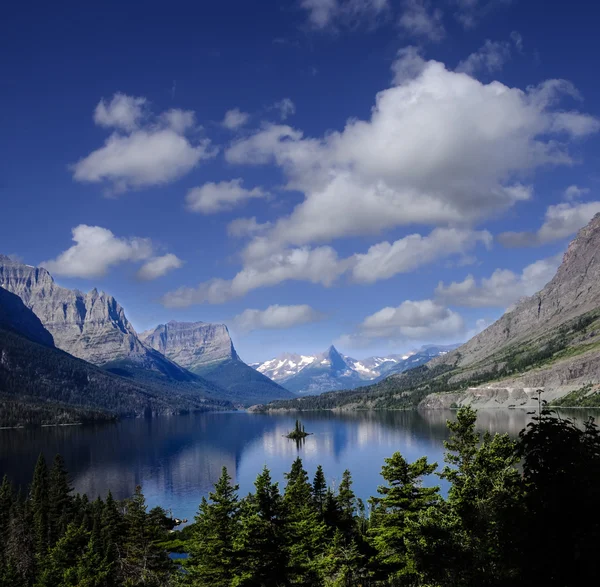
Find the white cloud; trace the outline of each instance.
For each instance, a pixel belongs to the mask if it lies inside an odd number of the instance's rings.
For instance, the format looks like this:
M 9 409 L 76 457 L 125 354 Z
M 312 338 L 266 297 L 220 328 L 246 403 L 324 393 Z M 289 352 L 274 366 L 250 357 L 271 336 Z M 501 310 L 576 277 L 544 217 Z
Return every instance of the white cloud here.
M 506 308 L 523 297 L 532 295 L 543 288 L 554 276 L 562 260 L 562 254 L 538 261 L 524 268 L 521 274 L 517 274 L 512 271 L 499 269 L 495 270 L 489 278 L 484 278 L 478 281 L 471 274 L 462 282 L 453 282 L 447 286 L 440 282 L 436 289 L 436 297 L 447 304 L 466 307 L 493 307 Z
M 233 319 L 241 330 L 249 332 L 249 331 L 265 329 L 285 329 L 304 324 L 312 323 L 323 319 L 325 316 L 308 305 L 272 305 L 264 310 L 252 309 L 247 309 Z
M 264 198 L 269 195 L 260 188 L 256 187 L 250 190 L 242 186 L 243 180 L 240 178 L 229 181 L 223 181 L 218 183 L 208 182 L 202 186 L 193 188 L 189 190 L 186 196 L 187 207 L 190 211 L 197 212 L 204 214 L 212 214 L 233 209 L 237 205 L 249 199 L 258 198 Z
M 488 39 L 480 49 L 474 53 L 470 54 L 467 58 L 458 64 L 456 71 L 473 75 L 481 71 L 488 73 L 494 73 L 500 71 L 506 62 L 510 59 L 511 53 L 511 45 L 507 42 L 494 42 Z
M 141 267 L 137 273 L 138 279 L 145 280 L 152 280 L 163 276 L 172 270 L 180 268 L 183 264 L 183 261 L 173 254 L 167 254 L 165 255 L 151 258 Z
M 219 304 L 244 295 L 252 290 L 275 285 L 290 280 L 297 280 L 329 286 L 346 270 L 344 263 L 339 260 L 337 254 L 331 247 L 324 246 L 313 249 L 306 247 L 276 252 L 258 259 L 248 261 L 240 272 L 231 280 L 215 279 L 199 284 L 196 288 L 186 287 L 165 294 L 161 302 L 167 307 L 185 307 L 196 304 L 207 303 Z
M 222 122 L 223 126 L 231 130 L 234 130 L 246 124 L 249 118 L 249 114 L 241 111 L 238 107 L 227 111 Z
M 107 102 L 104 98 L 99 102 L 94 112 L 94 122 L 99 126 L 116 128 L 127 131 L 132 131 L 137 127 L 144 114 L 144 107 L 146 103 L 146 98 L 142 97 L 134 97 L 119 93 L 115 93 L 111 101 Z
M 420 340 L 439 340 L 452 338 L 464 332 L 465 328 L 464 320 L 459 314 L 432 300 L 412 301 L 408 300 L 396 307 L 387 307 L 365 318 L 359 329 L 361 334 L 369 338 L 386 338 L 393 337 Z
M 573 235 L 590 221 L 600 210 L 600 200 L 586 203 L 579 203 L 567 202 L 549 206 L 545 214 L 544 221 L 539 230 L 535 232 L 506 232 L 499 235 L 498 239 L 504 246 L 512 248 L 540 246 Z M 574 185 L 567 189 L 566 195 L 572 198 L 583 191 Z
M 492 235 L 487 231 L 473 231 L 466 229 L 452 229 L 438 228 L 426 237 L 417 234 L 413 234 L 398 240 L 393 243 L 383 242 L 370 247 L 367 253 L 354 255 L 355 264 L 352 269 L 353 280 L 358 282 L 369 283 L 388 278 L 399 273 L 406 273 L 432 261 L 469 250 L 479 242 L 484 243 L 488 248 L 492 242 Z
M 104 145 L 72 165 L 75 181 L 110 184 L 109 192 L 115 194 L 135 189 L 163 184 L 178 179 L 193 169 L 200 161 L 214 156 L 217 152 L 211 148 L 209 139 L 197 138 L 194 113 L 173 108 L 151 119 L 148 115 L 140 126 L 141 108 L 145 102 L 145 98 L 135 98 L 116 94 L 109 106 L 101 101 L 96 110 L 95 119 L 98 124 L 118 128 L 107 139 Z
M 82 225 L 75 227 L 72 231 L 73 242 L 77 243 L 59 255 L 56 259 L 40 263 L 52 273 L 63 276 L 87 278 L 104 276 L 111 266 L 127 261 L 138 261 L 145 260 L 151 257 L 153 253 L 153 247 L 150 239 L 133 237 L 134 238 L 118 238 L 110 230 L 97 226 Z
M 566 189 L 564 193 L 564 197 L 567 201 L 571 201 L 576 200 L 590 192 L 589 188 L 581 188 L 576 185 L 571 185 Z
M 164 305 L 180 307 L 204 303 L 222 303 L 242 296 L 255 289 L 273 286 L 288 280 L 306 281 L 329 286 L 346 273 L 357 283 L 370 283 L 391 277 L 399 273 L 411 271 L 423 265 L 454 254 L 463 254 L 480 242 L 489 247 L 493 237 L 486 231 L 473 231 L 466 229 L 436 229 L 424 237 L 415 233 L 393 243 L 383 242 L 373 246 L 365 254 L 357 254 L 340 259 L 334 249 L 328 246 L 273 249 L 265 239 L 255 241 L 255 246 L 243 252 L 244 267 L 231 280 L 215 279 L 200 284 L 195 288 L 182 288 L 166 294 L 162 300 Z M 244 218 L 231 222 L 228 231 L 233 236 L 244 236 L 263 233 L 269 229 L 270 223 L 260 224 L 253 218 Z
M 279 111 L 281 121 L 283 121 L 296 112 L 296 107 L 293 101 L 289 98 L 284 98 L 273 105 L 273 108 Z
M 264 232 L 271 226 L 271 222 L 259 223 L 257 222 L 256 217 L 252 217 L 248 218 L 237 218 L 230 222 L 227 227 L 227 234 L 232 237 L 239 238 L 256 235 Z
M 389 8 L 389 0 L 301 0 L 300 6 L 309 12 L 309 23 L 313 28 L 322 30 L 329 28 L 335 28 L 340 25 L 354 27 L 363 22 L 371 23 L 383 14 L 385 14 Z
M 440 42 L 445 36 L 445 30 L 442 21 L 443 12 L 438 8 L 433 8 L 430 0 L 405 0 L 402 4 L 402 13 L 399 22 L 399 26 L 407 33 L 417 37 L 421 37 L 433 42 Z
M 414 52 L 402 54 L 393 69 L 399 73 L 408 58 L 413 76 L 378 94 L 369 120 L 350 119 L 342 132 L 329 132 L 320 138 L 304 137 L 302 132 L 287 125 L 267 125 L 251 136 L 236 142 L 225 153 L 230 163 L 263 164 L 273 163 L 284 171 L 288 179 L 287 188 L 304 192 L 304 200 L 290 214 L 279 219 L 263 238 L 270 248 L 330 241 L 337 238 L 377 233 L 397 226 L 415 223 L 429 225 L 465 225 L 489 217 L 531 196 L 531 188 L 520 184 L 521 176 L 542 166 L 572 164 L 567 148 L 569 138 L 598 131 L 599 125 L 596 119 L 574 112 L 568 121 L 556 108 L 562 96 L 577 94 L 572 85 L 562 80 L 552 80 L 526 90 L 508 87 L 498 82 L 486 84 L 463 74 L 449 71 L 439 62 L 419 62 Z M 249 246 L 265 249 L 264 243 L 258 242 Z M 551 133 L 561 133 L 560 142 Z

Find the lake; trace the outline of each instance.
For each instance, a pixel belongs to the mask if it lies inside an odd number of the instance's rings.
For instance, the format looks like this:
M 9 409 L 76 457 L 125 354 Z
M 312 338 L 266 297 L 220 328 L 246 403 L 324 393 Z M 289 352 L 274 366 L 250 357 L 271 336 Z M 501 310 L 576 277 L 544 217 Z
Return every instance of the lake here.
M 300 420 L 311 433 L 300 446 L 283 436 L 294 427 L 296 414 L 265 415 L 242 412 L 201 414 L 150 419 L 124 420 L 116 424 L 93 427 L 74 426 L 21 430 L 0 430 L 0 474 L 7 474 L 15 483 L 24 485 L 30 482 L 34 464 L 41 451 L 50 462 L 57 452 L 64 456 L 76 491 L 87 493 L 89 497 L 104 496 L 109 488 L 117 499 L 130 496 L 138 484 L 143 487 L 149 506 L 161 505 L 177 517 L 192 520 L 202 496 L 206 496 L 220 475 L 222 466 L 226 466 L 240 488 L 240 496 L 252 490 L 253 481 L 264 465 L 269 467 L 274 478 L 283 484 L 283 473 L 288 471 L 294 458 L 300 455 L 311 478 L 318 464 L 322 464 L 329 483 L 336 486 L 346 468 L 352 472 L 356 494 L 366 500 L 381 482 L 380 471 L 385 458 L 398 450 L 410 461 L 425 455 L 431 460 L 443 464 L 443 442 L 448 436 L 445 420 L 454 418 L 454 411 L 390 411 L 347 413 L 303 413 Z M 524 410 L 486 410 L 478 413 L 478 426 L 482 431 L 507 432 L 515 438 L 531 417 Z M 599 410 L 565 410 L 560 413 L 581 420 Z M 429 484 L 439 484 L 435 476 Z

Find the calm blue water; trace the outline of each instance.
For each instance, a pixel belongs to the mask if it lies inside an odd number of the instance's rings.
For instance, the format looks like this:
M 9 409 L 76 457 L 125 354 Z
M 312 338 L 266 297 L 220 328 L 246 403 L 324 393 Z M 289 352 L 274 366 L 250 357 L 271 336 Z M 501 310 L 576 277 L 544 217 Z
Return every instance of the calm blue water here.
M 336 486 L 346 468 L 351 470 L 357 495 L 365 499 L 374 494 L 381 481 L 380 470 L 385 458 L 400 450 L 409 461 L 425 455 L 432 461 L 443 462 L 443 440 L 449 436 L 444 422 L 455 415 L 449 411 L 408 411 L 347 414 L 320 413 L 302 414 L 301 418 L 307 431 L 312 433 L 300 447 L 283 436 L 294 426 L 295 414 L 267 415 L 243 413 L 217 413 L 138 420 L 126 420 L 117 424 L 98 427 L 72 427 L 0 431 L 0 474 L 7 474 L 15 482 L 23 485 L 30 482 L 34 464 L 41 451 L 49 461 L 58 452 L 64 456 L 76 490 L 93 498 L 110 490 L 119 499 L 131 495 L 138 484 L 142 486 L 149 505 L 159 505 L 171 510 L 173 516 L 192 520 L 202 496 L 207 495 L 225 465 L 240 487 L 241 496 L 250 491 L 255 477 L 265 464 L 269 467 L 274 478 L 283 484 L 283 476 L 297 455 L 301 456 L 311 478 L 318 464 L 322 464 L 329 483 Z M 515 437 L 530 417 L 522 410 L 490 410 L 479 414 L 478 427 L 491 432 L 507 432 Z M 588 411 L 574 411 L 577 417 L 587 416 Z M 430 484 L 438 484 L 435 477 Z

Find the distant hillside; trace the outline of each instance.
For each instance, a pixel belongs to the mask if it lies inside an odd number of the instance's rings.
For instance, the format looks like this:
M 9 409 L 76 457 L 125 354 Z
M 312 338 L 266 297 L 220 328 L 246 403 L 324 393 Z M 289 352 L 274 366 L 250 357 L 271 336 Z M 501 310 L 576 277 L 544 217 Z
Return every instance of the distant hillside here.
M 555 277 L 538 293 L 523 300 L 492 325 L 465 344 L 424 365 L 401 374 L 388 377 L 379 383 L 352 391 L 325 394 L 315 398 L 303 398 L 290 402 L 275 404 L 274 408 L 294 409 L 367 408 L 394 408 L 418 405 L 430 408 L 438 408 L 469 404 L 485 407 L 515 407 L 531 405 L 538 389 L 544 390 L 546 399 L 555 400 L 572 393 L 585 406 L 587 397 L 597 392 L 600 381 L 600 213 L 577 236 L 569 246 Z
M 286 399 L 294 397 L 289 391 L 244 363 L 237 354 L 227 328 L 224 324 L 215 324 L 200 322 L 181 322 L 172 321 L 142 333 L 140 337 L 143 342 L 187 370 L 220 387 L 225 392 L 220 395 L 232 401 L 247 405 L 279 399 Z
M 41 326 L 41 322 L 22 302 L 19 297 L 0 287 L 0 425 L 10 425 L 40 423 L 47 421 L 54 423 L 73 421 L 111 419 L 115 414 L 129 416 L 178 413 L 182 411 L 201 410 L 230 407 L 226 402 L 217 402 L 173 389 L 168 396 L 158 387 L 140 384 L 109 373 L 54 347 L 49 333 Z

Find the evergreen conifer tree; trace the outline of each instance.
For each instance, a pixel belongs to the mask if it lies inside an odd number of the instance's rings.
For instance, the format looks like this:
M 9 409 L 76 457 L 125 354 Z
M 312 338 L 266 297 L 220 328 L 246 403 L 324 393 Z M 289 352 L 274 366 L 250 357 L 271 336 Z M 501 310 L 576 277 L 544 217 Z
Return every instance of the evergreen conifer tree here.
M 418 578 L 411 558 L 408 554 L 406 540 L 410 527 L 410 520 L 437 503 L 439 499 L 439 487 L 422 487 L 422 478 L 436 471 L 437 463 L 429 464 L 425 456 L 412 463 L 408 463 L 398 451 L 392 457 L 386 459 L 381 473 L 388 485 L 378 487 L 379 496 L 371 499 L 373 509 L 371 517 L 370 542 L 377 552 L 375 564 L 379 572 L 386 576 L 412 580 Z
M 190 558 L 186 568 L 194 585 L 205 587 L 229 587 L 237 573 L 237 559 L 234 543 L 239 531 L 239 512 L 240 506 L 237 494 L 239 486 L 231 484 L 231 477 L 223 466 L 221 477 L 215 486 L 215 490 L 209 496 L 210 501 L 203 498 L 195 519 L 196 525 L 194 536 L 190 546 Z
M 239 532 L 235 544 L 240 566 L 233 584 L 246 586 L 281 585 L 286 584 L 287 556 L 283 532 L 285 523 L 282 497 L 279 492 L 278 484 L 272 482 L 269 470 L 265 467 L 255 482 L 255 493 L 248 496 L 244 501 L 241 511 L 241 520 Z
M 48 470 L 44 456 L 41 453 L 36 464 L 30 494 L 30 502 L 34 534 L 34 540 L 36 547 L 36 553 L 41 556 L 45 554 L 48 546 L 49 536 L 49 477 Z
M 316 584 L 318 580 L 319 568 L 317 560 L 319 555 L 323 553 L 326 529 L 315 506 L 312 494 L 312 488 L 299 456 L 294 462 L 290 471 L 286 476 L 287 483 L 284 494 L 284 502 L 286 518 L 286 542 L 289 548 L 289 568 L 292 582 L 308 585 Z

